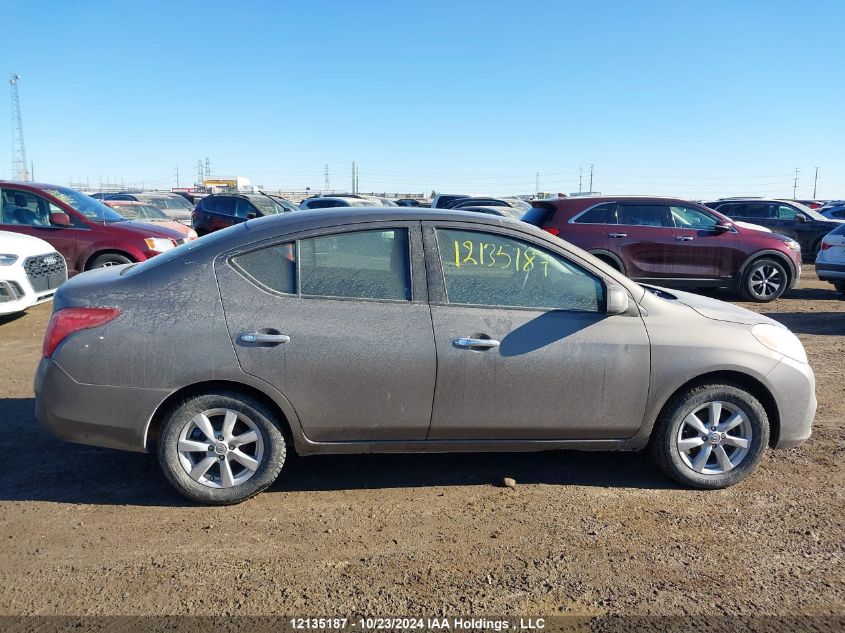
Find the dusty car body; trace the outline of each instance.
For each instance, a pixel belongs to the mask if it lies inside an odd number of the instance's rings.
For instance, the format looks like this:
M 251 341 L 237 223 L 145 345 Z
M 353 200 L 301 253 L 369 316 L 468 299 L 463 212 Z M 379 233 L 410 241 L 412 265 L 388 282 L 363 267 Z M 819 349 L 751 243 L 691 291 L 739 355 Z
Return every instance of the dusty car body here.
M 582 250 L 526 223 L 485 214 L 423 209 L 366 208 L 295 213 L 250 220 L 185 245 L 148 262 L 85 273 L 59 289 L 35 383 L 37 418 L 57 435 L 71 441 L 135 451 L 157 451 L 166 475 L 181 493 L 205 503 L 233 503 L 262 491 L 277 477 L 289 448 L 300 454 L 381 452 L 530 451 L 554 449 L 637 450 L 650 445 L 664 469 L 685 484 L 708 488 L 732 485 L 750 472 L 766 447 L 794 447 L 808 438 L 815 409 L 814 378 L 798 339 L 782 326 L 764 316 L 716 300 L 640 286 Z

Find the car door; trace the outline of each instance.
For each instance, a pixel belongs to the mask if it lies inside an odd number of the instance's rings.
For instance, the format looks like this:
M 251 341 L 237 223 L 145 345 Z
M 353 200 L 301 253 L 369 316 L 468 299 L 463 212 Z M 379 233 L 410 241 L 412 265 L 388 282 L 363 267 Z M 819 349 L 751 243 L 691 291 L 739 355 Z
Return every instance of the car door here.
M 772 230 L 790 237 L 799 242 L 803 253 L 813 254 L 817 244 L 826 231 L 820 229 L 818 225 L 814 224 L 813 220 L 801 211 L 790 205 L 779 203 L 773 204 L 776 220 Z
M 642 423 L 649 384 L 650 350 L 644 324 L 633 306 L 627 315 L 610 316 L 605 313 L 606 282 L 595 270 L 576 262 L 538 238 L 502 228 L 460 223 L 424 222 L 432 316 L 437 352 L 437 375 L 429 440 L 533 440 L 625 438 L 635 433 Z
M 630 277 L 640 279 L 658 279 L 675 277 L 674 264 L 672 260 L 672 252 L 674 244 L 674 233 L 667 207 L 664 203 L 648 202 L 620 202 L 616 208 L 617 226 L 608 226 L 607 237 L 607 248 L 621 259 L 625 267 L 625 273 Z
M 217 260 L 216 269 L 227 324 L 242 370 L 271 384 L 290 401 L 309 440 L 323 442 L 425 439 L 430 423 L 436 365 L 436 354 L 426 291 L 419 222 L 397 222 L 388 224 L 372 223 L 307 233 L 250 247 Z
M 78 230 L 73 224 L 69 226 L 58 226 L 50 223 L 50 213 L 67 213 L 73 222 L 78 222 L 71 214 L 42 197 L 27 191 L 4 186 L 0 192 L 0 230 L 6 230 L 33 236 L 46 241 L 65 258 L 69 276 L 81 271 L 76 270 L 77 248 L 76 234 Z
M 670 249 L 670 256 L 674 266 L 673 276 L 678 278 L 711 280 L 729 277 L 738 267 L 744 257 L 738 250 L 738 233 L 734 230 L 725 231 L 716 229 L 719 222 L 717 217 L 691 205 L 677 203 L 668 205 L 670 217 L 675 227 L 673 231 L 674 239 Z

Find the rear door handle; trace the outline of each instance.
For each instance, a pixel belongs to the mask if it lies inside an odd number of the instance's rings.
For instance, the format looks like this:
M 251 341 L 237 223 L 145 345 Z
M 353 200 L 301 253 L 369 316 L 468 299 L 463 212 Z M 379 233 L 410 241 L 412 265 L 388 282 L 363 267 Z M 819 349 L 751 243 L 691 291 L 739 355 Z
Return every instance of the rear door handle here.
M 281 334 L 272 334 L 256 332 L 241 334 L 239 338 L 241 342 L 251 343 L 281 344 L 290 342 L 291 338 L 289 336 Z
M 690 236 L 676 236 L 675 238 L 676 240 L 684 242 L 693 241 L 694 238 Z
M 500 347 L 500 341 L 492 339 L 460 338 L 453 340 L 454 347 L 465 349 L 488 349 Z
M 622 238 L 627 237 L 627 233 L 610 233 L 609 232 L 608 237 L 615 238 Z

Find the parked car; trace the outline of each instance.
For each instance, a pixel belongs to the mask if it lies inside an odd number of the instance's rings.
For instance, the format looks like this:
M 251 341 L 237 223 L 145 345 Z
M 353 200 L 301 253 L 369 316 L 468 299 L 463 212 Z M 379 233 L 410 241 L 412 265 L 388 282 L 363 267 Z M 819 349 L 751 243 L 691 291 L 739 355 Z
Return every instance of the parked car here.
M 302 201 L 299 206 L 301 210 L 308 210 L 328 208 L 349 207 L 366 207 L 373 206 L 374 202 L 362 198 L 349 196 L 315 196 Z
M 6 231 L 0 231 L 0 316 L 22 312 L 35 305 L 51 300 L 56 290 L 67 278 L 67 270 L 64 259 L 49 243 L 35 237 Z
M 394 201 L 399 206 L 412 207 L 416 207 L 425 206 L 422 200 L 411 198 L 401 198 Z
M 661 468 L 682 483 L 698 488 L 720 488 L 740 481 L 754 470 L 767 447 L 784 448 L 799 445 L 809 437 L 816 404 L 813 375 L 800 340 L 777 321 L 730 304 L 685 293 L 640 286 L 586 252 L 526 223 L 475 213 L 384 208 L 355 208 L 274 215 L 256 219 L 188 244 L 152 261 L 83 275 L 59 288 L 35 380 L 36 412 L 41 423 L 65 440 L 135 451 L 156 451 L 166 478 L 186 497 L 209 504 L 235 504 L 263 490 L 277 478 L 288 454 L 544 450 L 564 448 L 634 450 L 650 446 Z M 202 343 L 185 363 L 185 341 L 196 340 L 197 324 L 202 323 Z
M 839 293 L 845 294 L 845 224 L 842 224 L 823 238 L 822 243 L 815 264 L 817 276 L 820 280 L 830 282 Z
M 454 200 L 448 203 L 445 208 L 458 209 L 462 209 L 468 207 L 511 207 L 520 210 L 523 214 L 531 208 L 530 204 L 518 198 L 467 197 Z
M 799 243 L 807 261 L 812 262 L 818 252 L 823 236 L 838 226 L 838 221 L 826 218 L 814 210 L 794 201 L 756 198 L 741 199 L 734 198 L 705 203 L 707 207 L 718 211 L 729 218 L 759 224 L 770 228 L 775 232 L 791 237 Z
M 504 217 L 509 217 L 515 219 L 520 219 L 524 212 L 520 209 L 508 206 L 492 206 L 463 206 L 456 210 L 473 212 Z
M 459 194 L 436 194 L 432 199 L 431 208 L 448 208 L 449 203 L 459 199 L 469 198 L 469 195 Z
M 819 213 L 826 218 L 832 220 L 845 220 L 845 202 L 841 205 L 835 205 L 823 208 L 819 210 Z
M 106 195 L 104 200 L 123 201 L 132 201 L 145 202 L 161 209 L 169 218 L 186 224 L 190 224 L 191 214 L 195 206 L 181 195 L 167 192 L 145 192 L 143 193 L 114 193 Z
M 803 205 L 811 209 L 817 210 L 823 206 L 824 202 L 819 200 L 792 200 L 792 201 Z
M 192 224 L 198 235 L 202 236 L 252 218 L 289 212 L 297 209 L 296 205 L 284 199 L 263 194 L 222 193 L 210 195 L 204 198 L 197 203 L 192 215 Z
M 182 234 L 167 228 L 127 220 L 101 202 L 75 190 L 61 186 L 28 182 L 0 181 L 0 229 L 37 237 L 51 244 L 65 259 L 69 276 L 94 268 L 141 261 L 172 249 L 186 241 Z
M 198 235 L 194 229 L 179 222 L 172 220 L 162 211 L 159 208 L 144 202 L 107 200 L 103 202 L 124 218 L 154 225 L 168 228 L 180 233 L 188 240 L 197 239 Z
M 776 299 L 800 281 L 801 263 L 801 248 L 794 239 L 774 233 L 754 230 L 733 222 L 728 218 L 700 204 L 673 198 L 649 197 L 603 197 L 574 197 L 532 201 L 533 207 L 522 219 L 578 245 L 636 281 L 678 288 L 722 287 L 740 291 L 748 301 L 767 302 Z

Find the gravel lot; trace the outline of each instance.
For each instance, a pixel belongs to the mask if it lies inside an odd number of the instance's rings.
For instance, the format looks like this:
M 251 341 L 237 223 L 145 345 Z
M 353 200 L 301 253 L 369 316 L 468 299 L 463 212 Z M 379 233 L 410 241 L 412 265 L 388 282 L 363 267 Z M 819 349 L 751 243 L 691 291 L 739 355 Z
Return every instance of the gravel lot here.
M 219 508 L 191 507 L 171 491 L 152 456 L 65 444 L 47 435 L 34 422 L 32 381 L 51 305 L 39 306 L 20 318 L 0 320 L 0 413 L 3 474 L 0 483 L 0 614 L 198 614 L 381 615 L 732 614 L 845 614 L 845 304 L 806 267 L 802 286 L 768 307 L 743 304 L 770 315 L 792 328 L 803 340 L 817 376 L 819 406 L 813 437 L 803 448 L 769 452 L 755 476 L 728 491 L 705 492 L 680 489 L 658 472 L 646 455 L 571 453 L 483 455 L 310 457 L 292 460 L 271 490 L 239 506 Z M 515 490 L 500 485 L 503 476 L 516 479 Z

